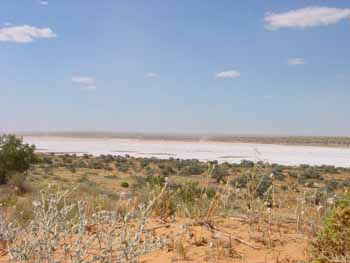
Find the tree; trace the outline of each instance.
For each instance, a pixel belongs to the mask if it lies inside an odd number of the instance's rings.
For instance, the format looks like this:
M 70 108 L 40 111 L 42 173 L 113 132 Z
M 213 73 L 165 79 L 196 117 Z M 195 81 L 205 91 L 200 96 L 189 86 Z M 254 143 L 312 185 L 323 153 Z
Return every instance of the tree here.
M 35 145 L 24 144 L 22 139 L 17 138 L 15 135 L 2 135 L 0 138 L 0 184 L 4 184 L 8 182 L 11 178 L 13 176 L 19 173 L 23 173 L 29 169 L 30 165 L 36 161 L 36 157 L 34 153 L 35 149 Z M 23 175 L 23 180 L 25 178 Z

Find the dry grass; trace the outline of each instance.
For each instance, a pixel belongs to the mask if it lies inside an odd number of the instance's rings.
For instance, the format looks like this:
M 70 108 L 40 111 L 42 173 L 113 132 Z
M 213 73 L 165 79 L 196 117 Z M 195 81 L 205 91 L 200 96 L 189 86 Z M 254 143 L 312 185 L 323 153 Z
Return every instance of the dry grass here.
M 11 190 L 3 186 L 0 190 L 0 194 L 2 206 L 0 220 L 0 253 L 6 254 L 4 260 L 15 262 L 167 262 L 175 261 L 214 262 L 307 262 L 312 255 L 308 253 L 308 240 L 316 236 L 326 215 L 332 206 L 329 197 L 333 198 L 335 193 L 327 192 L 326 196 L 320 190 L 325 184 L 325 179 L 310 179 L 303 172 L 304 180 L 312 180 L 321 187 L 315 188 L 307 187 L 299 182 L 299 177 L 292 174 L 302 174 L 304 167 L 285 167 L 277 174 L 275 167 L 259 164 L 235 166 L 189 162 L 164 161 L 130 158 L 119 159 L 107 158 L 50 156 L 50 164 L 39 164 L 30 171 L 29 180 L 34 192 L 20 196 L 11 194 Z M 337 178 L 344 181 L 349 174 L 346 169 L 337 174 L 322 173 L 326 180 Z M 217 166 L 226 170 L 224 179 L 219 184 L 213 174 Z M 193 171 L 196 175 L 183 175 L 184 171 Z M 310 176 L 319 177 L 313 169 Z M 336 193 L 341 196 L 344 189 L 339 189 Z M 82 167 L 70 167 L 79 163 Z M 194 166 L 189 169 L 184 169 L 183 165 L 189 167 Z M 153 176 L 145 176 L 151 172 Z

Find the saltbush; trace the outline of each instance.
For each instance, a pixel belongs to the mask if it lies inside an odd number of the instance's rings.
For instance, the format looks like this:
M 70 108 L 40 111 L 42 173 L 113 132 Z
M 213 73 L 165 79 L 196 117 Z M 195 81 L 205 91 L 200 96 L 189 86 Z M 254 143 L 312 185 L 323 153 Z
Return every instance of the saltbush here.
M 320 231 L 316 239 L 313 243 L 312 253 L 314 257 L 314 262 L 350 262 L 350 198 L 347 194 L 343 199 L 337 202 L 327 216 L 324 222 L 323 227 Z

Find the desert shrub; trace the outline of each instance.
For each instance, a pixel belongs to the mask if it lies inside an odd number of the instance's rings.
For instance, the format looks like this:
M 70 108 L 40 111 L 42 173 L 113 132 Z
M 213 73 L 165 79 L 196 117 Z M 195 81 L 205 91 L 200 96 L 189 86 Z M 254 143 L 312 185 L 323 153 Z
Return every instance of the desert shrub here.
M 160 171 L 161 169 L 161 174 L 164 176 L 168 176 L 175 173 L 174 169 L 170 166 L 169 165 L 165 165 L 161 164 L 160 166 L 159 164 Z
M 89 195 L 97 195 L 101 194 L 102 191 L 101 190 L 97 185 L 95 182 L 91 181 L 86 177 L 86 179 L 83 179 L 80 183 L 77 188 L 79 192 L 88 194 Z
M 245 167 L 254 167 L 254 165 L 255 165 L 253 161 L 247 160 L 242 160 L 240 164 L 240 166 Z
M 231 185 L 234 187 L 241 188 L 245 188 L 248 182 L 248 176 L 246 175 L 240 175 L 240 176 L 231 181 Z
M 129 186 L 129 183 L 125 181 L 121 183 L 121 187 L 126 188 L 130 187 Z
M 154 169 L 148 166 L 145 168 L 145 171 L 146 175 L 151 176 L 155 174 L 156 172 Z
M 281 189 L 284 193 L 285 192 L 288 190 L 288 186 L 286 185 L 281 185 Z
M 202 165 L 197 161 L 192 161 L 187 165 L 181 168 L 180 171 L 180 175 L 187 176 L 194 175 L 198 175 L 202 174 L 206 171 L 206 167 L 205 167 Z
M 7 183 L 11 176 L 17 173 L 22 173 L 28 170 L 31 164 L 36 161 L 36 157 L 34 153 L 36 147 L 33 145 L 24 144 L 22 139 L 17 138 L 15 135 L 4 135 L 0 137 L 0 184 Z M 23 180 L 25 177 L 23 175 Z
M 231 181 L 231 185 L 234 187 L 241 188 L 245 188 L 252 185 L 254 186 L 254 189 L 250 189 L 254 191 L 254 195 L 259 198 L 263 197 L 272 185 L 272 180 L 270 176 L 263 174 L 255 175 L 249 174 L 245 174 L 247 175 L 242 175 L 235 179 L 235 180 Z M 253 180 L 255 184 L 250 184 L 252 183 Z
M 162 187 L 165 183 L 166 181 L 166 177 L 162 175 L 158 176 L 149 175 L 151 176 L 147 176 L 145 180 L 150 186 L 152 188 L 160 186 Z
M 342 186 L 347 188 L 350 187 L 350 179 L 344 179 L 346 180 L 342 181 Z
M 138 262 L 139 256 L 165 246 L 167 239 L 159 238 L 153 234 L 143 234 L 145 225 L 153 210 L 155 202 L 163 196 L 158 196 L 149 203 L 130 210 L 130 214 L 134 214 L 136 217 L 123 216 L 118 212 L 110 210 L 101 210 L 99 204 L 103 201 L 98 201 L 97 207 L 90 212 L 89 203 L 82 200 L 72 201 L 66 199 L 68 192 L 62 193 L 52 193 L 47 197 L 43 195 L 40 200 L 32 202 L 34 206 L 30 209 L 32 221 L 22 227 L 15 223 L 10 223 L 4 220 L 0 213 L 0 236 L 7 244 L 6 252 L 9 256 L 11 262 Z M 27 238 L 22 238 L 24 232 Z
M 44 156 L 40 158 L 41 163 L 48 164 L 53 164 L 53 162 L 52 158 L 51 158 L 48 156 Z
M 298 181 L 299 184 L 303 185 L 307 185 L 308 182 L 318 180 L 318 181 L 323 180 L 323 178 L 320 173 L 316 168 L 310 166 L 306 168 L 299 173 L 297 177 Z M 312 185 L 311 187 L 313 187 Z
M 331 180 L 327 180 L 325 183 L 327 191 L 332 192 L 333 192 L 338 189 L 341 185 L 341 183 L 335 179 L 329 179 Z
M 256 187 L 256 192 L 258 197 L 261 197 L 265 195 L 272 185 L 272 179 L 267 175 L 262 175 L 258 177 L 260 181 L 257 188 Z
M 309 191 L 308 191 L 304 193 L 306 203 L 308 204 L 315 205 L 325 204 L 326 201 L 328 196 L 327 194 L 327 190 L 325 189 L 317 189 Z
M 94 160 L 90 162 L 89 161 L 88 168 L 92 169 L 96 169 L 99 170 L 104 168 L 104 167 L 103 163 L 102 163 L 98 161 Z
M 76 164 L 77 168 L 88 168 L 88 166 L 86 162 L 82 160 L 79 160 Z
M 8 184 L 13 185 L 18 193 L 20 194 L 27 193 L 32 191 L 32 188 L 28 181 L 26 179 L 26 174 L 24 173 L 16 173 L 12 175 L 8 182 Z
M 270 164 L 262 161 L 259 161 L 255 164 L 257 164 L 257 166 L 264 168 L 266 168 L 270 166 Z
M 297 179 L 299 184 L 304 185 L 306 184 L 307 180 L 307 178 L 302 175 L 298 175 Z
M 62 156 L 62 159 L 65 164 L 72 164 L 73 160 L 71 156 L 68 154 L 66 154 Z
M 129 170 L 129 166 L 128 163 L 118 163 L 120 164 L 116 165 L 117 170 L 121 172 L 126 172 Z
M 310 188 L 314 188 L 315 186 L 315 182 L 314 181 L 310 181 L 309 179 L 309 181 L 305 180 L 303 184 L 305 185 L 303 186 Z
M 76 167 L 75 169 L 74 165 L 70 165 L 67 167 L 71 173 L 76 173 Z
M 211 172 L 211 177 L 215 179 L 218 183 L 220 182 L 224 182 L 226 177 L 230 174 L 229 173 L 228 169 L 221 166 L 214 166 L 214 167 Z
M 284 181 L 285 179 L 285 175 L 283 173 L 283 167 L 281 166 L 278 166 L 274 167 L 274 168 L 272 172 L 274 177 L 274 178 L 280 181 Z
M 179 185 L 178 184 L 176 194 L 178 199 L 185 203 L 192 203 L 199 199 L 200 198 L 205 194 L 208 199 L 210 199 L 214 197 L 216 192 L 215 189 L 211 188 L 212 187 L 205 188 L 201 187 L 198 182 L 193 181 L 189 181 Z
M 329 165 L 323 165 L 322 167 L 321 165 L 321 169 L 326 173 L 335 174 L 339 174 L 339 171 L 337 167 Z
M 167 191 L 168 192 L 165 192 L 162 199 L 157 200 L 156 204 L 155 202 L 154 213 L 155 215 L 160 217 L 163 221 L 175 214 L 177 207 L 176 201 L 173 194 L 171 192 Z
M 148 166 L 151 162 L 152 161 L 148 158 L 141 158 L 139 161 L 141 168 L 145 168 L 148 167 Z
M 89 181 L 88 176 L 87 174 L 83 174 L 78 178 L 78 182 L 81 183 Z
M 118 179 L 118 176 L 114 175 L 107 175 L 105 176 L 104 177 L 104 178 L 109 179 Z
M 110 162 L 114 161 L 114 156 L 113 156 L 109 154 L 107 155 L 100 155 L 99 159 L 100 158 L 101 159 L 106 163 L 110 163 Z
M 319 171 L 315 168 L 311 167 L 306 167 L 308 168 L 303 169 L 301 173 L 299 175 L 300 177 L 304 177 L 306 179 L 314 179 L 321 180 L 323 179 Z
M 289 170 L 288 175 L 293 178 L 298 178 L 298 174 L 294 171 L 290 171 Z
M 29 198 L 25 198 L 27 199 L 18 199 L 14 208 L 13 214 L 12 217 L 21 225 L 26 225 L 31 220 L 33 216 L 32 209 L 32 200 Z
M 314 258 L 314 262 L 349 262 L 350 258 L 350 200 L 349 196 L 345 196 L 343 199 L 337 202 L 326 217 L 323 226 L 318 235 L 316 239 L 312 245 L 312 253 Z

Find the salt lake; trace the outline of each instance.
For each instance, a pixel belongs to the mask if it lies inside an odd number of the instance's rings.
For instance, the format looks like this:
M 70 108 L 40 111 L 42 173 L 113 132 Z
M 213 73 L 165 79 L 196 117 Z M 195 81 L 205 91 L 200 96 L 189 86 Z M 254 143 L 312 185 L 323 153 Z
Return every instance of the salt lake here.
M 172 158 L 191 159 L 197 159 L 203 161 L 215 160 L 222 162 L 238 163 L 244 160 L 262 161 L 287 165 L 297 165 L 301 164 L 320 165 L 331 165 L 343 167 L 350 167 L 350 148 L 338 148 L 307 146 L 281 145 L 246 143 L 235 143 L 204 141 L 179 141 L 157 140 L 127 139 L 103 138 L 78 138 L 43 136 L 23 136 L 25 142 L 36 145 L 38 152 L 47 152 L 77 154 L 77 155 L 90 154 L 97 156 L 102 154 L 121 155 L 128 155 L 138 157 L 154 157 L 164 159 Z

